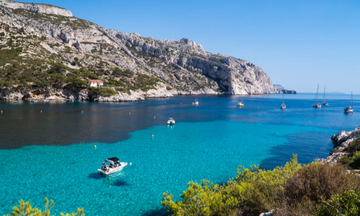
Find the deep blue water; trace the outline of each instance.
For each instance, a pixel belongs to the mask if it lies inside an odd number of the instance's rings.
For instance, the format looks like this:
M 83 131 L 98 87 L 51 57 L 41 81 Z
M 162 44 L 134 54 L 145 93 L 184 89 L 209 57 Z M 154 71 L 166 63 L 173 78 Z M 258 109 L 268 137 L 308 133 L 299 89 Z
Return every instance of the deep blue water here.
M 248 167 L 253 164 L 260 164 L 261 168 L 270 169 L 286 163 L 294 152 L 301 163 L 307 163 L 328 155 L 333 146 L 330 139 L 332 135 L 341 130 L 351 130 L 359 126 L 360 118 L 356 111 L 360 109 L 360 96 L 354 96 L 354 114 L 347 115 L 343 113 L 343 107 L 349 105 L 350 95 L 326 95 L 330 106 L 319 109 L 312 108 L 314 94 L 300 94 L 296 95 L 285 95 L 286 110 L 280 110 L 282 95 L 273 95 L 238 97 L 222 96 L 198 96 L 199 106 L 190 105 L 195 97 L 178 97 L 163 99 L 152 99 L 141 102 L 127 103 L 109 103 L 33 104 L 26 102 L 16 104 L 0 100 L 0 110 L 4 110 L 0 117 L 0 183 L 0 214 L 10 213 L 17 200 L 23 199 L 42 209 L 45 196 L 55 201 L 54 213 L 65 212 L 75 212 L 77 207 L 84 207 L 86 215 L 158 215 L 166 214 L 160 203 L 163 192 L 169 191 L 178 199 L 183 190 L 187 189 L 187 182 L 208 179 L 215 183 L 223 183 L 236 176 L 236 166 L 241 165 Z M 102 177 L 96 171 L 106 157 L 118 156 L 123 161 L 133 163 L 119 173 L 109 177 Z M 176 125 L 171 127 L 166 125 L 168 117 L 175 117 Z M 243 101 L 246 107 L 240 108 L 235 106 L 238 101 Z

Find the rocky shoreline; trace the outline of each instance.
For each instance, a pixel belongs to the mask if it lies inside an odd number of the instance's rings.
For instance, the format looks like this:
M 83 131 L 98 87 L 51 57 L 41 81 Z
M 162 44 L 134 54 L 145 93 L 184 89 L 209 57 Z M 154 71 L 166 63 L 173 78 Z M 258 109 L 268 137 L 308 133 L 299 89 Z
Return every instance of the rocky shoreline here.
M 340 163 L 340 158 L 349 155 L 349 154 L 350 153 L 342 151 L 346 148 L 356 139 L 360 137 L 360 127 L 348 132 L 341 130 L 337 135 L 333 135 L 331 138 L 332 142 L 333 142 L 334 146 L 333 150 L 330 152 L 330 156 L 323 160 L 324 163 L 329 163 L 333 164 Z

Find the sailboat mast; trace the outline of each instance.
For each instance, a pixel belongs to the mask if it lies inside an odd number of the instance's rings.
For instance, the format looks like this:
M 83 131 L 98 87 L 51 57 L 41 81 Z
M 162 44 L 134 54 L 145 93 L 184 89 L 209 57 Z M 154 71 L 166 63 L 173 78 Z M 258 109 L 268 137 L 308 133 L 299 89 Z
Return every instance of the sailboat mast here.
M 323 101 L 324 103 L 325 101 L 325 95 L 326 85 L 324 88 Z
M 318 95 L 319 85 L 320 84 L 318 84 L 316 96 L 316 105 L 317 103 Z
M 351 91 L 351 102 L 350 106 L 352 109 L 353 99 L 353 93 Z
M 284 103 L 284 91 L 283 93 L 282 104 Z

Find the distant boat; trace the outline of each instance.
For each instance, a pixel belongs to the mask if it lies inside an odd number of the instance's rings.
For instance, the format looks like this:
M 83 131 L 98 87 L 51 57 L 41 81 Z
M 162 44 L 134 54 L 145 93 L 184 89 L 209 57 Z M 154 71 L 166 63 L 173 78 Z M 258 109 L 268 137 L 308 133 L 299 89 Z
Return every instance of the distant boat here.
M 46 103 L 51 102 L 48 100 L 44 99 L 43 102 Z
M 243 107 L 245 105 L 241 102 L 240 102 L 235 106 L 239 107 Z
M 62 103 L 66 103 L 68 101 L 64 100 L 61 100 Z
M 38 101 L 36 100 L 31 100 L 30 102 L 34 103 L 38 103 Z
M 286 109 L 286 105 L 284 103 L 284 94 L 283 92 L 282 104 L 281 105 L 281 109 Z
M 192 105 L 199 105 L 199 103 L 197 99 L 193 102 L 192 101 Z
M 325 100 L 325 93 L 326 85 L 324 88 L 323 100 L 322 105 L 324 106 L 328 106 L 329 105 Z
M 175 124 L 175 120 L 174 119 L 170 117 L 168 121 L 167 122 L 168 125 L 174 125 Z
M 317 90 L 316 97 L 315 95 L 313 107 L 316 108 L 321 108 L 321 104 L 317 103 L 318 95 L 319 86 L 318 84 Z
M 13 103 L 18 103 L 18 101 L 13 101 Z
M 353 96 L 351 91 L 351 99 L 350 106 L 349 107 L 345 107 L 344 110 L 345 113 L 353 113 L 354 112 L 352 106 L 353 100 Z

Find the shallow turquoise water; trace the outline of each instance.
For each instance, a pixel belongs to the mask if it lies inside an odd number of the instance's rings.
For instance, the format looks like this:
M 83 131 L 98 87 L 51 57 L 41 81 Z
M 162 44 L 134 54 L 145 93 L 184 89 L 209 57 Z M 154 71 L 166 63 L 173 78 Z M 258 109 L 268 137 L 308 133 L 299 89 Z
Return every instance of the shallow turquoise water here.
M 216 183 L 222 183 L 236 176 L 236 166 L 241 165 L 248 166 L 261 163 L 261 161 L 271 156 L 271 148 L 289 142 L 287 136 L 301 132 L 311 132 L 326 133 L 330 130 L 314 127 L 308 127 L 292 125 L 276 125 L 260 123 L 246 123 L 230 121 L 213 121 L 209 122 L 178 123 L 174 126 L 157 126 L 133 132 L 130 139 L 112 145 L 96 143 L 98 149 L 94 149 L 94 144 L 81 144 L 65 146 L 30 146 L 12 150 L 0 150 L 1 167 L 6 169 L 6 175 L 10 178 L 1 178 L 2 184 L 10 187 L 1 187 L 0 194 L 8 194 L 2 199 L 0 210 L 9 212 L 18 199 L 22 198 L 38 206 L 43 206 L 43 198 L 47 197 L 56 201 L 56 207 L 54 212 L 63 211 L 75 211 L 76 207 L 84 207 L 88 215 L 143 215 L 161 207 L 160 202 L 163 192 L 168 191 L 178 198 L 190 180 L 198 182 L 202 179 L 207 179 Z M 132 162 L 131 166 L 125 167 L 123 171 L 113 176 L 104 178 L 95 172 L 100 166 L 103 159 L 110 156 L 119 156 L 121 161 Z
M 359 96 L 354 96 L 355 114 L 345 115 L 342 110 L 349 102 L 348 95 L 336 96 L 328 99 L 330 106 L 319 109 L 312 109 L 313 94 L 285 95 L 286 110 L 279 110 L 282 95 L 269 95 L 246 97 L 232 97 L 228 96 L 212 97 L 204 96 L 198 98 L 200 105 L 195 107 L 190 104 L 196 97 L 179 97 L 163 99 L 155 99 L 134 103 L 82 103 L 64 104 L 60 103 L 40 104 L 32 104 L 27 102 L 16 104 L 10 102 L 0 101 L 0 109 L 4 111 L 0 116 L 0 206 L 0 215 L 9 213 L 18 200 L 23 199 L 40 208 L 44 207 L 44 197 L 55 200 L 54 215 L 61 211 L 74 212 L 77 207 L 84 207 L 86 215 L 159 215 L 166 214 L 160 203 L 163 192 L 170 191 L 177 200 L 187 187 L 187 182 L 208 179 L 215 183 L 223 183 L 236 176 L 236 166 L 241 165 L 248 166 L 259 163 L 262 168 L 268 169 L 283 165 L 295 152 L 301 163 L 307 163 L 328 155 L 333 146 L 329 137 L 341 130 L 351 130 L 359 126 L 360 118 L 357 112 L 360 105 Z M 132 164 L 116 175 L 109 177 L 102 177 L 96 172 L 104 159 L 115 156 Z M 165 125 L 169 116 L 175 117 L 177 124 L 171 127 Z M 234 104 L 242 100 L 246 106 L 238 109 Z

